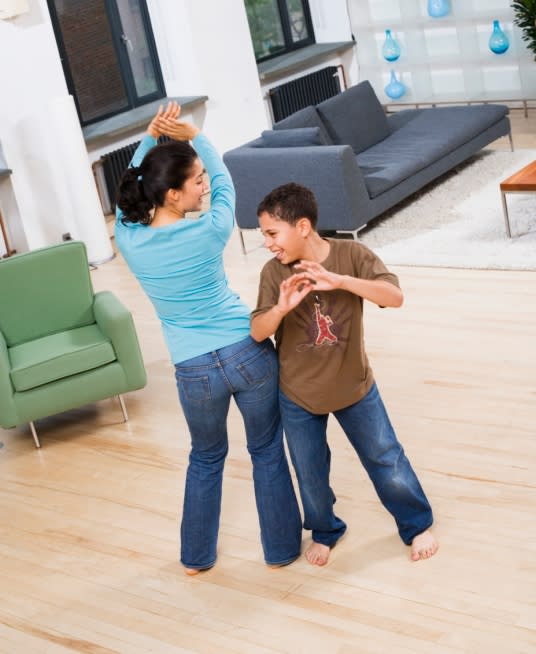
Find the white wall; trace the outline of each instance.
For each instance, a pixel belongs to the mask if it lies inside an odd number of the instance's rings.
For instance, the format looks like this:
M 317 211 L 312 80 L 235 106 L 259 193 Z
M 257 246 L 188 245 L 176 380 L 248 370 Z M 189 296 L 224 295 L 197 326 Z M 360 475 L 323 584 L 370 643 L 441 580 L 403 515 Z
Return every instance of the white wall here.
M 244 3 L 240 0 L 150 0 L 149 5 L 152 23 L 168 95 L 207 95 L 210 99 L 206 102 L 203 130 L 221 152 L 226 150 L 257 135 L 265 126 L 265 117 L 259 81 Z
M 347 4 L 347 0 L 331 0 L 327 2 L 324 0 L 309 0 L 309 5 L 314 28 L 315 38 L 317 43 L 326 43 L 344 41 L 351 41 L 352 35 Z
M 0 139 L 2 139 L 21 115 L 30 112 L 48 99 L 67 93 L 67 88 L 45 0 L 31 0 L 28 4 L 30 11 L 8 20 L 0 20 L 0 55 L 2 63 L 0 67 L 0 85 L 2 100 L 0 104 Z
M 63 233 L 70 232 L 72 236 L 85 241 L 90 259 L 94 261 L 110 258 L 112 252 L 75 109 L 68 92 L 47 6 L 45 0 L 33 0 L 28 3 L 29 11 L 9 20 L 0 20 L 0 86 L 3 100 L 0 104 L 0 139 L 8 166 L 14 171 L 11 177 L 0 185 L 0 202 L 14 249 L 21 251 L 60 242 Z

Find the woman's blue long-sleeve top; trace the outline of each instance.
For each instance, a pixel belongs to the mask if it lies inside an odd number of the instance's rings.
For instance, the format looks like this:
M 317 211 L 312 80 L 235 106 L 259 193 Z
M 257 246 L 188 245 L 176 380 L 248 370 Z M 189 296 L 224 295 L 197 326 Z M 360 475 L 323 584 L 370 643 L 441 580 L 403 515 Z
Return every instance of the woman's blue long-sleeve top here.
M 204 135 L 199 134 L 191 141 L 209 176 L 211 193 L 210 210 L 196 218 L 187 217 L 169 225 L 154 227 L 138 223 L 122 222 L 123 213 L 117 208 L 115 230 L 116 243 L 131 270 L 150 299 L 162 324 L 164 337 L 173 362 L 177 363 L 240 341 L 249 335 L 249 309 L 229 287 L 223 264 L 223 251 L 234 227 L 235 190 L 229 172 L 217 152 Z M 145 155 L 156 143 L 155 139 L 146 134 L 134 154 L 131 165 L 139 166 Z

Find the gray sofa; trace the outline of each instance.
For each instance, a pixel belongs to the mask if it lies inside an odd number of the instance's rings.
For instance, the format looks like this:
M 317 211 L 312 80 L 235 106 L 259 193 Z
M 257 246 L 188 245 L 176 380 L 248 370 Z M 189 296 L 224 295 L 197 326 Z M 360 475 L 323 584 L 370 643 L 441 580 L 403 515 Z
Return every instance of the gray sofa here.
M 508 109 L 505 105 L 487 104 L 410 109 L 387 115 L 368 81 L 364 81 L 317 105 L 302 109 L 274 125 L 274 129 L 263 132 L 260 137 L 224 154 L 224 160 L 230 171 L 237 191 L 236 218 L 245 252 L 242 230 L 258 228 L 256 209 L 261 199 L 274 187 L 292 181 L 305 185 L 315 192 L 319 207 L 319 230 L 349 232 L 357 239 L 357 231 L 370 221 L 462 162 L 499 137 L 510 135 Z

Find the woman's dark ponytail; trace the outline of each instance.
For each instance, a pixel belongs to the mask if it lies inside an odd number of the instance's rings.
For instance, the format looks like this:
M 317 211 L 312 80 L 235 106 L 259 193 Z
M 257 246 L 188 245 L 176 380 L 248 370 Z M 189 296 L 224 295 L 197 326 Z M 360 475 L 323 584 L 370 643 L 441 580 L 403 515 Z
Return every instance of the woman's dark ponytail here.
M 117 205 L 124 214 L 123 221 L 136 222 L 144 224 L 149 224 L 151 220 L 151 211 L 153 207 L 152 203 L 145 197 L 141 176 L 141 169 L 138 167 L 130 167 L 124 174 L 120 182 L 117 193 Z
M 180 190 L 191 171 L 198 154 L 188 142 L 178 141 L 172 141 L 153 147 L 145 156 L 139 167 L 130 167 L 124 174 L 119 185 L 116 199 L 117 205 L 123 213 L 123 222 L 138 222 L 144 224 L 150 224 L 152 217 L 152 210 L 163 205 L 167 191 L 172 188 Z

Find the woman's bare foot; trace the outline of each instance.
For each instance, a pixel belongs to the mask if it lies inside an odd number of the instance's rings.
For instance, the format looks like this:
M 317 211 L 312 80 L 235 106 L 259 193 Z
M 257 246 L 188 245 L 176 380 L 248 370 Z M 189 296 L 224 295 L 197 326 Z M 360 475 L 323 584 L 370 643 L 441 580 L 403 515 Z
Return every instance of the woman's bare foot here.
M 268 563 L 266 564 L 269 569 L 277 569 L 288 566 L 299 558 L 300 554 L 298 554 L 292 559 L 288 561 L 283 563 L 275 564 Z
M 185 574 L 189 576 L 193 576 L 198 574 L 202 571 L 199 569 L 195 569 L 184 567 Z
M 439 545 L 433 534 L 432 534 L 430 530 L 426 530 L 415 537 L 412 542 L 411 547 L 411 560 L 416 561 L 432 557 L 437 552 Z
M 323 566 L 327 564 L 329 557 L 331 549 L 329 546 L 315 542 L 313 541 L 309 547 L 305 550 L 305 556 L 309 563 L 313 565 Z

